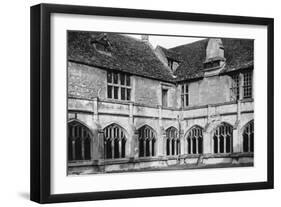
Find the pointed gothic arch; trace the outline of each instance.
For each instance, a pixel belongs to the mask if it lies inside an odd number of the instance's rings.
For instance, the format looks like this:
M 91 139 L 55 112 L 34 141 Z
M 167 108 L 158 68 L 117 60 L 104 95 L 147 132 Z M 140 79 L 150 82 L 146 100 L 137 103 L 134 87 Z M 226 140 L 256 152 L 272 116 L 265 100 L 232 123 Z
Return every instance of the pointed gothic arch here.
M 78 120 L 74 119 L 69 122 L 68 123 L 68 159 L 69 161 L 80 160 L 91 160 L 91 151 L 92 139 L 93 135 L 90 129 L 82 122 Z
M 127 137 L 127 133 L 124 128 L 117 124 L 113 123 L 104 128 L 104 140 L 105 158 L 108 159 L 112 159 L 125 158 L 126 156 L 126 149 Z
M 213 145 L 213 153 L 217 154 L 220 153 L 231 153 L 233 150 L 233 127 L 229 124 L 225 122 L 222 122 L 216 127 L 213 133 L 213 137 L 212 141 Z
M 156 134 L 155 130 L 151 127 L 147 125 L 144 125 L 138 129 L 138 133 L 139 135 L 138 139 L 139 143 L 139 157 L 151 157 L 156 155 Z
M 243 127 L 242 137 L 243 141 L 243 152 L 254 152 L 254 120 L 250 121 Z
M 186 136 L 187 154 L 202 154 L 203 152 L 203 128 L 197 125 L 196 125 L 192 127 L 187 131 L 185 138 Z
M 180 140 L 179 136 L 178 129 L 172 126 L 167 129 L 166 130 L 166 155 L 168 156 L 179 155 L 180 153 Z

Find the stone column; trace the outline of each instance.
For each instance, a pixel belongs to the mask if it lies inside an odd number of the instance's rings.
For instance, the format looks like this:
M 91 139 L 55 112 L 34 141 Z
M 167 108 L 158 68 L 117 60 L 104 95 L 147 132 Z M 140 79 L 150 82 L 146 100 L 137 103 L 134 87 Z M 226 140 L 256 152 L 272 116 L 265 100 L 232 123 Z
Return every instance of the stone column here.
M 161 156 L 166 156 L 167 154 L 167 150 L 166 152 L 167 146 L 167 137 L 165 132 L 163 129 L 164 133 L 162 131 L 162 143 L 163 141 L 162 146 L 162 152 Z M 170 151 L 170 156 L 171 154 L 171 149 Z M 170 145 L 171 147 L 171 142 Z
M 134 159 L 138 159 L 139 153 L 139 146 L 138 139 L 139 133 L 138 135 L 138 130 L 136 130 L 134 125 L 130 124 L 130 139 L 128 143 L 128 154 L 129 158 Z
M 237 117 L 235 125 L 233 129 L 233 137 L 232 141 L 233 140 L 232 144 L 233 148 L 233 152 L 242 152 L 242 137 L 240 135 L 240 128 L 241 112 L 241 102 L 239 99 L 237 102 Z
M 126 152 L 126 154 L 130 157 L 128 158 L 134 159 L 138 159 L 139 154 L 138 137 L 138 132 L 135 127 L 134 124 L 134 105 L 132 101 L 129 106 L 129 122 L 130 128 L 129 132 L 128 145 Z
M 186 145 L 187 145 L 186 140 L 184 136 L 184 132 L 181 128 L 179 131 L 180 146 L 180 154 L 182 155 L 187 154 Z
M 158 130 L 157 134 L 158 132 L 158 137 L 156 141 L 157 142 L 157 146 L 156 155 L 162 157 L 160 156 L 164 156 L 164 151 L 165 153 L 164 147 L 165 135 L 165 131 L 163 127 L 162 120 L 162 106 L 159 105 L 158 108 L 158 117 L 159 125 Z
M 91 154 L 92 160 L 102 160 L 105 158 L 104 149 L 104 133 L 100 126 L 99 122 L 98 111 L 98 99 L 96 96 L 93 100 L 93 136 L 91 150 Z
M 233 146 L 233 150 L 234 154 L 236 152 L 241 152 L 241 148 L 240 150 L 241 147 L 239 133 L 238 127 L 234 129 L 233 130 L 233 143 L 232 141 Z
M 207 154 L 214 153 L 213 148 L 213 135 L 210 130 L 210 126 L 212 122 L 211 116 L 214 114 L 213 109 L 209 104 L 207 107 L 207 123 L 204 130 L 203 131 L 203 154 Z
M 93 100 L 93 118 L 94 122 L 98 122 L 99 121 L 98 112 L 98 99 L 96 96 Z
M 208 154 L 213 153 L 213 145 L 212 138 L 213 140 L 212 134 L 208 129 L 204 129 L 203 132 L 203 154 Z
M 93 136 L 93 140 L 91 150 L 92 148 L 91 156 L 92 154 L 92 160 L 103 160 L 105 158 L 104 147 L 104 133 L 102 129 L 98 129 L 97 127 L 94 131 Z

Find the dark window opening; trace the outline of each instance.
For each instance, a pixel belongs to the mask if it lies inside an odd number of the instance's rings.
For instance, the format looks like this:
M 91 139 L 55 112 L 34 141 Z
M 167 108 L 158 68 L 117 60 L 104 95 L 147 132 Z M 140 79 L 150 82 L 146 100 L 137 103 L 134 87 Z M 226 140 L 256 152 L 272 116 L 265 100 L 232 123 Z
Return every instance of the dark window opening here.
M 130 77 L 129 75 L 123 73 L 119 73 L 107 71 L 107 97 L 111 99 L 122 100 L 128 100 L 128 102 L 131 98 L 131 94 Z
M 199 126 L 195 126 L 191 128 L 187 136 L 187 153 L 190 154 L 199 154 L 203 153 L 203 133 L 202 128 L 198 127 Z
M 218 140 L 217 136 L 214 136 L 213 141 L 214 149 L 214 153 L 218 153 Z
M 107 92 L 108 94 L 108 98 L 112 98 L 112 86 L 108 86 Z
M 243 92 L 244 98 L 252 98 L 252 72 L 247 72 L 245 73 L 244 74 L 243 88 Z
M 142 157 L 144 156 L 144 140 L 139 140 L 139 156 Z
M 213 140 L 213 152 L 216 153 L 230 153 L 232 152 L 232 148 L 233 130 L 231 126 L 227 124 L 223 123 L 217 127 L 214 133 Z
M 125 85 L 125 75 L 121 73 L 120 75 L 120 79 L 121 85 Z
M 118 73 L 113 73 L 113 82 L 114 84 L 118 84 Z
M 173 139 L 172 141 L 172 147 L 171 145 L 172 149 L 172 155 L 175 155 L 175 143 Z
M 179 153 L 180 142 L 178 134 L 178 130 L 175 127 L 171 127 L 166 130 L 166 155 L 178 155 Z
M 182 84 L 181 91 L 181 97 L 182 107 L 186 107 L 189 106 L 189 86 L 188 84 L 184 84 L 183 86 Z
M 166 89 L 162 89 L 162 105 L 163 107 L 167 107 L 168 105 L 168 90 Z
M 252 121 L 248 123 L 245 127 L 243 133 L 243 152 L 254 152 L 254 122 Z
M 118 99 L 118 90 L 119 88 L 118 87 L 114 87 L 114 99 Z
M 252 73 L 250 70 L 249 72 L 239 73 L 232 75 L 231 91 L 231 98 L 234 100 L 244 99 L 248 98 L 252 98 Z
M 121 88 L 121 100 L 126 100 L 126 95 L 125 92 L 126 94 L 126 89 L 125 88 Z
M 188 154 L 191 154 L 191 141 L 190 137 L 187 141 L 188 145 Z
M 130 100 L 131 98 L 131 89 L 127 89 L 127 100 Z
M 170 139 L 167 139 L 166 142 L 166 154 L 169 155 L 170 155 Z
M 126 155 L 126 138 L 124 129 L 119 126 L 115 124 L 112 124 L 110 125 L 104 129 L 105 143 L 105 157 L 108 159 L 113 159 L 124 158 Z
M 90 160 L 91 158 L 91 138 L 92 136 L 90 131 L 87 127 L 76 121 L 73 121 L 68 124 L 68 159 L 71 160 Z
M 154 130 L 152 130 L 149 126 L 145 125 L 139 129 L 139 149 L 139 157 L 146 157 L 155 156 L 155 148 L 156 138 Z
M 203 153 L 203 141 L 202 137 L 199 137 L 198 140 L 198 153 L 201 154 Z

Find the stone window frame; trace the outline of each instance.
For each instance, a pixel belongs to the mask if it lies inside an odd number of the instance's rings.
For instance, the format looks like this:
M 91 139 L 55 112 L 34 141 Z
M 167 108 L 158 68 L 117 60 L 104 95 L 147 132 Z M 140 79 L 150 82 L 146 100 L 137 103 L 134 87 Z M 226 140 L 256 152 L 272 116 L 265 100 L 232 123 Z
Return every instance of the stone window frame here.
M 180 155 L 180 140 L 179 133 L 178 129 L 172 126 L 167 129 L 166 130 L 166 156 L 175 156 Z
M 241 72 L 235 73 L 231 75 L 231 85 L 230 89 L 231 93 L 231 98 L 236 101 L 239 100 L 245 99 L 249 99 L 253 98 L 253 71 L 245 71 Z
M 107 71 L 107 98 L 111 100 L 127 101 L 131 101 L 132 86 L 131 85 L 131 75 L 130 75 L 126 73 L 114 71 Z M 124 77 L 123 79 L 121 78 Z
M 168 66 L 172 71 L 173 69 L 173 62 L 175 61 L 171 60 L 173 59 L 167 58 Z
M 104 158 L 107 159 L 119 159 L 124 158 L 127 156 L 126 155 L 127 133 L 126 133 L 125 129 L 117 124 L 113 123 L 103 129 L 104 135 Z
M 252 71 L 248 71 L 243 73 L 243 97 L 244 99 L 248 98 L 252 98 L 253 80 L 252 82 L 253 78 L 252 79 L 253 74 Z
M 212 138 L 212 149 L 214 154 L 229 154 L 233 152 L 233 127 L 229 124 L 224 122 L 220 124 L 219 124 L 214 130 Z
M 169 89 L 165 87 L 162 87 L 161 92 L 161 101 L 162 107 L 168 107 L 168 97 Z M 164 90 L 166 94 L 165 99 L 164 101 Z
M 243 127 L 242 138 L 242 144 L 243 142 L 242 146 L 243 152 L 254 152 L 254 122 L 253 120 L 249 122 Z
M 92 148 L 92 141 L 93 135 L 90 129 L 84 124 L 77 120 L 72 119 L 74 120 L 69 121 L 68 124 L 68 132 L 67 130 L 68 136 L 68 160 L 71 161 L 87 160 L 91 160 L 92 156 L 91 154 Z
M 189 83 L 185 83 L 181 85 L 181 104 L 183 108 L 188 107 L 189 105 Z
M 203 154 L 203 128 L 197 125 L 196 125 L 192 127 L 191 127 L 188 132 L 186 138 L 187 150 L 187 154 Z
M 142 158 L 148 157 L 152 157 L 156 156 L 156 149 L 157 145 L 156 132 L 153 128 L 147 125 L 144 125 L 138 129 L 138 137 L 139 153 L 139 157 Z

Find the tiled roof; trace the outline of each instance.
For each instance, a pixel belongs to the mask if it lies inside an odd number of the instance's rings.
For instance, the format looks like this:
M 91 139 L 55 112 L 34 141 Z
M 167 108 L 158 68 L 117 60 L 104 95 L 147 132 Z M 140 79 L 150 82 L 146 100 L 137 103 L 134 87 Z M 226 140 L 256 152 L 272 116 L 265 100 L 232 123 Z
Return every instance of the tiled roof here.
M 206 47 L 209 39 L 205 39 L 169 49 L 161 48 L 164 54 L 172 59 L 180 61 L 179 66 L 174 73 L 175 79 L 172 73 L 157 57 L 151 45 L 147 42 L 124 35 L 112 33 L 107 33 L 105 36 L 104 33 L 93 32 L 69 31 L 68 34 L 68 60 L 97 67 L 120 71 L 126 72 L 132 74 L 170 82 L 180 81 L 197 78 L 201 78 L 204 74 L 203 69 L 203 64 L 206 59 Z M 254 41 L 246 39 L 234 39 L 222 38 L 222 42 L 224 47 L 224 52 L 226 60 L 226 65 L 223 73 L 246 68 L 253 67 L 254 45 Z M 107 47 L 108 52 L 100 52 L 92 45 L 99 43 Z
M 206 58 L 206 50 L 208 39 L 204 39 L 199 41 L 169 49 L 171 50 L 180 53 L 184 59 L 184 62 L 179 66 L 175 72 L 178 81 L 203 77 L 204 72 L 203 71 L 203 64 Z M 247 39 L 239 39 L 221 38 L 224 48 L 224 54 L 226 61 L 226 65 L 224 71 L 225 72 L 242 69 L 246 68 L 253 67 L 254 51 L 254 41 Z
M 68 31 L 68 60 L 85 64 L 97 67 L 121 71 L 150 78 L 171 82 L 175 79 L 172 75 L 170 70 L 166 67 L 164 67 L 163 63 L 159 60 L 150 44 L 141 40 L 131 37 L 123 35 L 111 33 L 106 34 L 105 38 L 103 38 L 104 33 Z M 98 42 L 108 47 L 108 51 L 104 52 L 99 51 L 92 45 Z
M 170 59 L 175 61 L 180 62 L 183 60 L 180 53 L 176 52 L 177 51 L 170 50 L 158 45 L 157 47 L 161 49 L 165 56 Z

